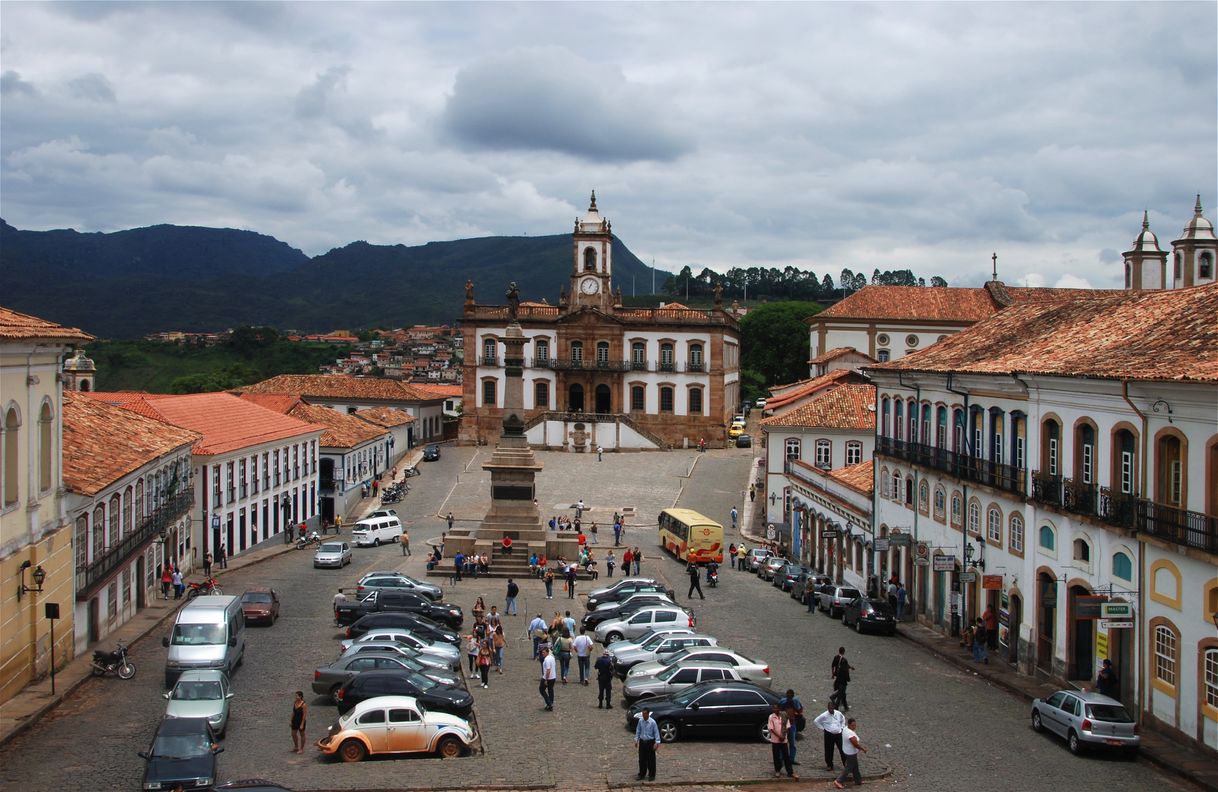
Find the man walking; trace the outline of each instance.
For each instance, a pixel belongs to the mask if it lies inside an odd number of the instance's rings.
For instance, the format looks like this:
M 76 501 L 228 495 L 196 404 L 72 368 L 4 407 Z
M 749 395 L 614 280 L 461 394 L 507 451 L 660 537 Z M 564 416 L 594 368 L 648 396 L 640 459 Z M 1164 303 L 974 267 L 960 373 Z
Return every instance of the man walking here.
M 590 674 L 590 655 L 593 645 L 593 640 L 585 633 L 581 633 L 576 636 L 572 643 L 573 650 L 576 656 L 580 684 L 587 686 Z
M 830 700 L 844 711 L 850 711 L 847 699 L 847 687 L 850 680 L 850 673 L 853 668 L 845 657 L 846 647 L 839 647 L 838 654 L 834 657 L 831 667 L 834 691 L 831 695 Z
M 455 583 L 462 581 L 462 573 L 465 562 L 465 553 L 458 551 L 454 557 L 454 573 L 452 582 Z
M 507 585 L 505 603 L 505 615 L 517 615 L 516 599 L 519 593 L 519 587 L 510 577 L 507 581 Z
M 831 772 L 834 768 L 834 753 L 835 747 L 838 754 L 843 756 L 843 764 L 845 760 L 842 750 L 842 733 L 846 726 L 846 717 L 836 709 L 831 697 L 826 706 L 826 711 L 817 716 L 814 720 L 814 724 L 823 731 L 825 766 Z
M 973 661 L 988 664 L 987 640 L 988 636 L 988 631 L 984 620 L 979 616 L 975 622 L 974 626 L 972 647 Z
M 616 547 L 620 546 L 621 532 L 621 525 L 620 518 L 615 516 L 613 525 L 614 541 L 614 546 Z
M 802 704 L 792 689 L 787 689 L 784 697 L 780 699 L 779 704 L 785 711 L 787 725 L 788 749 L 791 765 L 798 765 L 800 762 L 796 761 L 797 747 L 797 735 L 800 728 L 800 723 L 804 718 Z
M 702 600 L 706 599 L 700 586 L 700 575 L 698 565 L 690 561 L 687 565 L 687 572 L 690 582 L 687 594 L 687 599 L 692 598 L 692 595 L 696 590 Z
M 546 711 L 552 711 L 554 703 L 554 692 L 557 675 L 557 664 L 548 647 L 542 647 L 540 651 L 542 656 L 541 671 L 539 682 L 539 692 L 543 699 Z
M 774 771 L 774 778 L 780 777 L 784 768 L 788 778 L 795 778 L 787 742 L 787 735 L 788 723 L 779 703 L 773 703 L 772 712 L 767 721 L 768 739 L 771 745 Z
M 842 772 L 834 781 L 835 788 L 844 789 L 844 781 L 853 774 L 856 787 L 862 784 L 862 778 L 858 762 L 858 753 L 867 751 L 859 741 L 856 730 L 856 718 L 849 718 L 842 733 L 842 751 L 844 767 Z
M 756 486 L 755 482 L 750 484 L 749 492 L 750 502 L 754 502 L 756 495 Z
M 401 544 L 402 555 L 407 556 L 411 555 L 410 544 L 410 537 L 407 528 L 403 526 L 399 541 L 400 546 Z
M 641 575 L 641 566 L 642 554 L 639 547 L 635 546 L 633 549 L 634 575 L 637 576 Z
M 598 463 L 602 461 L 603 447 L 599 444 L 596 449 Z
M 730 510 L 731 528 L 736 531 L 737 525 L 738 513 L 737 509 L 734 505 Z
M 454 519 L 453 514 L 449 512 L 446 518 L 448 532 L 452 531 L 454 523 Z
M 597 672 L 598 688 L 598 708 L 611 709 L 611 687 L 613 675 L 613 664 L 608 653 L 603 652 L 598 658 L 594 667 Z
M 217 552 L 216 559 L 218 564 L 221 569 L 227 569 L 227 557 L 228 555 L 226 545 L 221 543 Z
M 654 780 L 656 775 L 656 752 L 660 739 L 658 725 L 651 715 L 650 709 L 645 707 L 636 726 L 635 735 L 635 741 L 638 751 L 638 773 L 635 780 Z
M 543 636 L 547 636 L 547 625 L 539 612 L 534 619 L 529 624 L 527 629 L 533 643 L 533 651 L 532 658 L 536 660 L 539 659 L 539 649 Z

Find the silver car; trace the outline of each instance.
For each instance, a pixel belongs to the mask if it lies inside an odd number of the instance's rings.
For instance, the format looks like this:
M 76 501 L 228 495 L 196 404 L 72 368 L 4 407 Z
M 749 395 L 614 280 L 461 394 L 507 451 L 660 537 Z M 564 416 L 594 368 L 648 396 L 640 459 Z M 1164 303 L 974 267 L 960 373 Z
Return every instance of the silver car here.
M 356 643 L 342 653 L 338 659 L 340 660 L 363 654 L 394 656 L 411 667 L 413 671 L 445 685 L 460 686 L 462 678 L 459 668 L 454 670 L 452 663 L 442 656 L 423 653 L 397 642 L 370 641 Z
M 758 576 L 765 580 L 772 581 L 777 572 L 791 562 L 786 559 L 778 556 L 771 556 L 761 563 L 758 569 Z
M 771 551 L 765 548 L 758 547 L 750 549 L 746 556 L 745 561 L 750 572 L 758 572 L 760 566 L 765 560 L 773 555 Z
M 709 647 L 717 645 L 717 639 L 709 635 L 693 634 L 670 634 L 657 637 L 636 648 L 616 651 L 608 650 L 618 677 L 625 678 L 631 668 L 642 663 L 654 661 L 692 647 Z
M 675 693 L 693 684 L 709 681 L 742 681 L 742 678 L 734 667 L 726 663 L 710 661 L 676 665 L 664 668 L 655 674 L 647 675 L 629 674 L 622 687 L 622 695 L 629 704 L 637 700 Z
M 732 650 L 717 646 L 705 647 L 694 646 L 656 660 L 642 663 L 631 668 L 626 681 L 637 675 L 654 675 L 667 668 L 688 663 L 700 663 L 710 661 L 725 663 L 735 668 L 743 680 L 767 687 L 771 685 L 772 680 L 769 666 L 746 657 Z
M 1136 725 L 1120 701 L 1094 692 L 1064 690 L 1054 693 L 1046 699 L 1034 699 L 1031 710 L 1032 726 L 1035 731 L 1048 731 L 1065 738 L 1070 751 L 1077 755 L 1089 747 L 1106 748 L 1136 752 L 1141 744 Z
M 338 569 L 352 562 L 352 551 L 350 545 L 345 541 L 325 541 L 316 550 L 313 562 L 314 568 L 332 567 Z
M 356 590 L 357 597 L 362 599 L 367 592 L 382 589 L 389 590 L 408 591 L 422 595 L 433 601 L 438 601 L 442 599 L 443 593 L 439 586 L 419 580 L 403 573 L 395 571 L 375 571 L 364 574 L 357 583 Z
M 693 635 L 695 631 L 684 626 L 674 627 L 668 628 L 660 628 L 654 629 L 634 640 L 624 640 L 612 643 L 606 647 L 606 651 L 612 654 L 634 649 L 650 644 L 658 640 L 658 636 L 672 634 L 682 634 Z
M 832 618 L 840 617 L 850 602 L 863 596 L 861 592 L 856 588 L 848 586 L 830 586 L 822 589 L 818 596 L 818 608 Z
M 607 621 L 597 626 L 595 636 L 605 646 L 623 639 L 637 637 L 654 628 L 668 625 L 692 628 L 696 627 L 696 620 L 690 610 L 677 606 L 657 606 L 641 610 L 625 618 Z
M 442 657 L 454 667 L 459 668 L 461 659 L 458 647 L 445 641 L 430 641 L 420 637 L 406 629 L 400 628 L 377 628 L 368 631 L 356 639 L 343 639 L 340 644 L 342 651 L 346 652 L 355 643 L 374 641 L 394 642 L 401 643 L 421 653 L 434 655 Z
M 166 711 L 166 718 L 206 718 L 214 733 L 221 737 L 225 735 L 230 711 L 229 701 L 233 696 L 227 676 L 221 669 L 184 671 L 179 677 L 173 688 L 162 696 L 169 701 Z

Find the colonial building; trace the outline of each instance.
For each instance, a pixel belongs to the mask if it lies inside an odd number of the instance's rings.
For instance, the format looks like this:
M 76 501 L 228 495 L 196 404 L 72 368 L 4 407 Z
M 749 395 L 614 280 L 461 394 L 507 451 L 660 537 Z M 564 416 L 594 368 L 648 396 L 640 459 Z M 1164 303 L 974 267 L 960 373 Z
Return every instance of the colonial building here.
M 669 448 L 696 445 L 701 438 L 714 445 L 726 441 L 726 426 L 739 407 L 739 327 L 736 319 L 717 300 L 712 310 L 696 310 L 681 306 L 625 308 L 619 290 L 613 288 L 612 233 L 610 222 L 598 213 L 594 193 L 587 213 L 575 222 L 569 287 L 562 290 L 558 306 L 529 302 L 510 305 L 482 305 L 475 303 L 472 283 L 468 284 L 463 319 L 465 350 L 463 411 L 459 436 L 463 443 L 492 443 L 501 430 L 505 368 L 503 335 L 515 315 L 528 339 L 523 367 L 527 437 L 532 446 L 569 450 Z
M 4 584 L 0 589 L 0 702 L 6 701 L 31 681 L 48 673 L 51 659 L 50 626 L 44 606 L 52 602 L 60 607 L 54 658 L 60 665 L 72 657 L 74 574 L 72 539 L 64 498 L 62 462 L 62 406 L 61 361 L 72 346 L 93 338 L 79 329 L 67 327 L 0 307 L 0 579 Z
M 912 535 L 912 548 L 894 547 L 880 559 L 907 581 L 918 620 L 952 632 L 990 606 L 999 614 L 1001 657 L 1024 670 L 1083 685 L 1094 678 L 1100 659 L 1112 658 L 1121 680 L 1121 699 L 1149 722 L 1213 750 L 1218 744 L 1218 422 L 1218 284 L 1169 290 L 1147 290 L 1014 305 L 919 354 L 865 368 L 877 387 L 879 421 L 875 460 L 875 520 L 881 530 Z M 1126 614 L 1105 616 L 1115 606 L 1125 606 Z
M 75 653 L 80 653 L 134 617 L 159 591 L 163 565 L 186 558 L 190 516 L 194 495 L 191 485 L 191 446 L 201 438 L 195 433 L 66 389 L 63 410 L 63 466 L 68 515 L 75 529 Z

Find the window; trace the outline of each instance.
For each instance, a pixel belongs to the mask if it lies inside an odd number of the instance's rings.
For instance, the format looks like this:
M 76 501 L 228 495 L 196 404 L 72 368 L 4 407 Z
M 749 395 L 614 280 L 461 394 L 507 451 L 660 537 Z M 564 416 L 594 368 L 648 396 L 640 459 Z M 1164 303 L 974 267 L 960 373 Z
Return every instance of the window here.
M 584 272 L 595 272 L 597 268 L 597 253 L 594 247 L 589 246 L 584 249 L 583 258 L 584 256 Z
M 1059 476 L 1060 450 L 1060 425 L 1054 420 L 1044 421 L 1042 433 L 1044 440 L 1043 458 L 1041 463 L 1042 469 L 1047 471 L 1050 476 Z
M 645 411 L 645 387 L 640 385 L 636 385 L 631 387 L 630 391 L 631 395 L 631 411 Z
M 133 505 L 133 489 L 129 486 L 124 495 L 123 502 L 122 525 L 122 531 L 124 535 L 128 535 L 133 529 L 132 515 Z
M 829 470 L 832 466 L 832 445 L 830 440 L 818 439 L 815 443 L 815 465 L 820 468 Z
M 631 358 L 632 368 L 637 370 L 646 368 L 646 347 L 644 342 L 632 342 L 631 349 Z
M 1172 506 L 1181 506 L 1183 497 L 1182 491 L 1184 472 L 1182 444 L 1179 437 L 1172 435 L 1166 435 L 1158 439 L 1157 446 L 1158 500 Z
M 16 407 L 10 409 L 5 413 L 4 432 L 3 473 L 3 505 L 8 506 L 18 502 L 19 463 L 18 443 L 20 423 Z
M 890 400 L 885 396 L 881 401 L 881 419 L 880 434 L 884 437 L 891 437 L 891 432 L 890 417 L 891 407 Z
M 924 514 L 929 513 L 929 506 L 930 496 L 929 483 L 925 480 L 919 481 L 918 494 L 918 510 Z
M 934 495 L 934 518 L 941 522 L 945 519 L 946 509 L 946 494 L 945 489 L 940 485 L 936 485 Z
M 894 470 L 891 477 L 892 483 L 892 496 L 893 500 L 899 503 L 903 499 L 904 480 L 903 476 L 897 471 Z
M 535 407 L 539 409 L 548 409 L 549 405 L 549 382 L 544 380 L 535 381 L 534 390 L 534 395 Z
M 599 367 L 604 367 L 608 365 L 609 359 L 609 343 L 605 341 L 601 341 L 596 343 L 596 362 Z
M 121 538 L 120 527 L 120 519 L 121 505 L 120 496 L 116 494 L 110 500 L 108 509 L 109 531 L 109 542 L 110 546 L 116 545 Z
M 247 462 L 245 458 L 242 458 L 239 462 L 240 486 L 240 497 L 243 499 L 248 496 L 247 473 Z
M 862 443 L 857 441 L 848 441 L 845 447 L 845 460 L 847 466 L 855 465 L 861 463 L 862 455 Z
M 881 485 L 881 494 L 883 498 L 891 498 L 891 481 L 888 470 L 886 468 L 881 471 L 880 477 Z
M 1218 708 L 1218 649 L 1209 648 L 1204 651 L 1203 671 L 1204 700 L 1207 706 Z
M 275 486 L 279 486 L 281 482 L 280 451 L 280 449 L 274 449 L 274 482 Z
M 673 388 L 669 386 L 660 386 L 660 411 L 672 413 L 674 409 L 674 403 Z
M 93 549 L 92 558 L 95 560 L 99 559 L 103 553 L 106 546 L 105 537 L 105 512 L 104 505 L 99 504 L 93 511 L 92 528 L 92 545 Z
M 1022 553 L 1024 549 L 1024 522 L 1022 516 L 1018 514 L 1013 514 L 1010 519 L 1009 541 L 1011 550 L 1017 553 Z
M 249 459 L 250 482 L 252 494 L 256 495 L 259 491 L 258 458 L 256 454 Z
M 799 459 L 801 456 L 801 441 L 797 438 L 787 438 L 784 443 L 786 459 Z
M 1076 538 L 1072 544 L 1073 560 L 1085 563 L 1090 563 L 1090 544 L 1084 539 L 1080 538 Z
M 1201 253 L 1199 260 L 1199 268 L 1198 273 L 1199 279 L 1208 279 L 1213 277 L 1213 264 L 1209 253 Z
M 890 351 L 887 349 L 877 349 L 877 360 L 880 362 L 888 362 L 890 359 Z
M 491 379 L 483 380 L 482 387 L 482 397 L 483 405 L 492 407 L 497 406 L 497 384 L 495 380 Z
M 1132 560 L 1128 554 L 1122 552 L 1118 552 L 1114 554 L 1112 561 L 1112 576 L 1128 581 L 1132 581 Z
M 689 405 L 688 414 L 701 414 L 703 410 L 702 388 L 689 388 Z
M 904 404 L 901 400 L 894 401 L 894 414 L 895 440 L 902 440 L 904 436 Z
M 1155 627 L 1154 640 L 1154 678 L 1175 688 L 1177 669 L 1177 639 L 1175 633 L 1167 626 L 1159 625 Z
M 45 492 L 51 489 L 54 452 L 53 437 L 53 418 L 50 405 L 43 403 L 39 419 L 39 492 Z
M 673 370 L 674 361 L 673 354 L 673 344 L 666 342 L 660 344 L 660 370 L 665 371 L 669 371 Z
M 889 336 L 885 333 L 881 333 L 876 335 L 876 343 L 882 346 L 887 346 L 890 342 Z
M 691 344 L 689 348 L 689 369 L 692 371 L 699 371 L 703 370 L 703 346 L 700 344 Z
M 1094 428 L 1087 424 L 1082 424 L 1078 430 L 1078 446 L 1079 457 L 1076 475 L 1084 484 L 1094 484 L 1094 466 L 1095 432 Z
M 987 536 L 990 541 L 1000 545 L 1002 544 L 1002 515 L 1000 510 L 996 507 L 991 507 L 987 512 Z
M 1134 476 L 1135 440 L 1132 432 L 1122 429 L 1115 433 L 1114 444 L 1117 455 L 1116 464 L 1117 468 L 1115 478 L 1120 493 L 1129 495 L 1134 493 Z
M 537 362 L 544 364 L 548 363 L 550 355 L 549 354 L 549 344 L 548 340 L 542 339 L 535 340 L 535 357 Z
M 1039 536 L 1039 546 L 1043 549 L 1051 552 L 1055 551 L 1055 534 L 1053 528 L 1047 524 L 1040 527 Z
M 962 513 L 962 497 L 959 492 L 953 492 L 951 506 L 951 524 L 956 527 L 961 527 L 963 516 Z
M 917 347 L 919 342 L 918 336 L 914 334 L 908 334 L 905 340 L 908 347 L 913 348 Z
M 483 354 L 484 362 L 488 364 L 494 364 L 497 356 L 497 342 L 493 339 L 486 339 L 483 343 Z
M 583 346 L 581 341 L 572 341 L 570 344 L 570 358 L 572 362 L 582 362 L 583 358 Z
M 968 511 L 968 532 L 976 535 L 980 535 L 981 527 L 981 510 L 980 505 L 976 500 L 969 502 Z

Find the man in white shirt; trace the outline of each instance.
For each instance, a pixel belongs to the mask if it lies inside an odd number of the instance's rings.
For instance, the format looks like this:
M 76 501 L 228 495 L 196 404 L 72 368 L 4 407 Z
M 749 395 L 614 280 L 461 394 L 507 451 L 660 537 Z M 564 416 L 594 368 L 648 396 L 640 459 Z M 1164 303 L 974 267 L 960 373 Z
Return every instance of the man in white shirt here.
M 579 674 L 580 683 L 585 686 L 589 684 L 590 668 L 590 652 L 593 647 L 593 641 L 586 633 L 581 633 L 573 640 L 572 647 L 576 656 Z
M 835 779 L 834 784 L 836 788 L 840 789 L 844 788 L 844 781 L 853 774 L 856 787 L 862 784 L 862 778 L 858 762 L 858 753 L 867 751 L 859 742 L 856 730 L 856 718 L 849 718 L 842 732 L 842 747 L 843 761 L 845 766 L 842 773 Z
M 554 692 L 557 675 L 557 664 L 548 647 L 542 647 L 541 652 L 542 657 L 541 672 L 539 683 L 539 691 L 545 703 L 545 711 L 552 711 L 554 702 Z
M 846 726 L 846 717 L 837 709 L 831 699 L 827 704 L 826 711 L 817 716 L 813 722 L 817 727 L 822 729 L 824 738 L 824 753 L 826 769 L 834 770 L 834 749 L 842 755 L 842 732 Z

